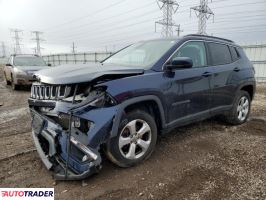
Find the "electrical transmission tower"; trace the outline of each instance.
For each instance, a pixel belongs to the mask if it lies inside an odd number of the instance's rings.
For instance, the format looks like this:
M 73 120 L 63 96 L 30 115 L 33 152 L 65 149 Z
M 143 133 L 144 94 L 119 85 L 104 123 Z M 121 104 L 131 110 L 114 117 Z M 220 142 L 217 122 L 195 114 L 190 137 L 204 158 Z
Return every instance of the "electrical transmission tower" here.
M 177 25 L 177 29 L 176 30 L 178 38 L 179 36 L 180 38 L 180 33 L 184 31 L 180 29 L 180 25 L 181 24 Z
M 21 54 L 21 43 L 20 45 L 21 38 L 19 36 L 20 33 L 22 33 L 22 30 L 16 29 L 10 29 L 11 33 L 14 33 L 14 37 L 13 37 L 15 40 L 15 44 L 14 53 L 17 54 Z
M 6 57 L 6 47 L 3 41 L 1 44 L 2 52 L 2 56 L 3 58 Z
M 74 42 L 73 42 L 71 47 L 71 51 L 74 55 L 76 53 L 76 49 L 75 51 L 76 47 Z
M 158 0 L 157 3 L 161 11 L 162 9 L 163 13 L 163 19 L 160 20 L 155 22 L 155 32 L 156 30 L 156 24 L 159 24 L 163 26 L 162 28 L 162 32 L 161 33 L 162 37 L 172 37 L 173 35 L 173 27 L 178 27 L 173 20 L 173 14 L 176 13 L 178 8 L 179 8 L 179 4 L 174 0 Z
M 41 50 L 42 48 L 40 44 L 41 41 L 45 41 L 39 37 L 41 36 L 39 35 L 44 34 L 42 32 L 38 31 L 32 31 L 31 33 L 35 35 L 35 38 L 31 39 L 36 41 L 36 48 L 34 48 L 35 53 L 40 56 L 41 54 Z
M 191 7 L 191 9 L 195 11 L 196 15 L 198 18 L 199 19 L 198 24 L 198 34 L 206 35 L 206 23 L 210 16 L 214 16 L 214 14 L 210 8 L 208 6 L 208 0 L 200 0 L 200 4 L 199 6 Z

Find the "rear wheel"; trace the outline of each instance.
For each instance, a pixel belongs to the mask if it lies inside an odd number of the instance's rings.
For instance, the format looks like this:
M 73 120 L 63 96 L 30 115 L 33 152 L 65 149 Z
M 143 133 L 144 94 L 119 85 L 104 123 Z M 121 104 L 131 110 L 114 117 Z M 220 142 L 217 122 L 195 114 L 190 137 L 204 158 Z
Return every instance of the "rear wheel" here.
M 155 147 L 157 139 L 157 129 L 156 124 L 152 116 L 144 111 L 140 110 L 136 110 L 131 112 L 126 115 L 126 118 L 121 121 L 118 134 L 107 143 L 107 147 L 106 152 L 109 159 L 116 164 L 121 167 L 129 167 L 134 165 L 148 158 L 152 153 Z
M 237 95 L 232 109 L 226 116 L 226 121 L 231 124 L 236 125 L 242 124 L 243 123 L 247 121 L 250 112 L 250 108 L 251 102 L 250 96 L 248 92 L 241 90 L 240 90 Z

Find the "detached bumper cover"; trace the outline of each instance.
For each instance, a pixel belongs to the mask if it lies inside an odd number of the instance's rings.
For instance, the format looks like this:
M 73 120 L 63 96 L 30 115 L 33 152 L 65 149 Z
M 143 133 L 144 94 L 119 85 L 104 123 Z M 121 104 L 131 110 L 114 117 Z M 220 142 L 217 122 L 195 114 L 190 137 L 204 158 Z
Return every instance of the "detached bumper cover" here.
M 85 145 L 73 137 L 71 137 L 70 141 L 70 149 L 74 147 L 82 152 L 90 158 L 88 161 L 83 162 L 70 152 L 69 159 L 67 157 L 67 148 L 68 144 L 67 139 L 67 133 L 57 124 L 51 121 L 45 117 L 33 110 L 31 110 L 33 121 L 33 127 L 32 136 L 38 153 L 42 161 L 48 170 L 53 171 L 53 175 L 55 179 L 60 180 L 78 180 L 83 179 L 91 175 L 96 173 L 100 170 L 101 166 L 101 157 L 98 151 Z M 40 123 L 36 123 L 36 118 L 42 122 Z M 66 165 L 67 161 L 68 160 L 68 168 Z

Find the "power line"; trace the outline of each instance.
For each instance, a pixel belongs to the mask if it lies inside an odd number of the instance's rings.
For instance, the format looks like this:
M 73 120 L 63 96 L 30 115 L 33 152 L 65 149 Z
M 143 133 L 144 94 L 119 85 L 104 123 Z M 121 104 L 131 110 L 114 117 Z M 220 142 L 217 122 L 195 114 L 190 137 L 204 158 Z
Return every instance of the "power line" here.
M 93 32 L 96 31 L 100 33 L 101 34 L 108 34 L 108 37 L 112 42 L 114 42 L 113 38 L 109 35 L 110 34 L 109 32 L 113 29 L 117 29 L 113 27 L 111 28 L 105 25 L 105 26 L 99 27 L 104 29 L 104 31 L 99 31 L 99 29 L 95 30 L 93 30 Z M 246 5 L 251 5 L 261 3 L 266 1 L 259 1 L 261 2 L 244 3 L 238 4 L 228 5 L 225 7 L 236 6 Z M 128 24 L 126 25 L 121 25 L 117 27 L 119 28 L 128 27 L 133 25 L 135 24 Z M 94 42 L 96 42 L 95 37 L 91 38 L 92 37 L 88 37 L 88 40 L 90 40 Z M 120 33 L 118 34 L 114 34 L 115 37 L 119 37 L 125 35 Z M 246 11 L 242 12 L 237 12 L 231 13 L 233 15 L 237 14 L 238 13 L 246 13 L 249 11 Z M 74 34 L 73 34 L 70 36 L 78 37 L 78 35 Z M 98 34 L 94 36 L 96 36 L 96 38 L 101 38 L 103 37 L 99 37 L 99 34 Z M 100 23 L 98 22 L 102 20 L 99 20 L 95 21 L 92 22 L 96 23 Z M 105 33 L 106 29 L 106 27 L 108 27 L 109 31 Z M 224 8 L 224 6 L 217 7 L 218 9 L 220 8 Z M 227 16 L 227 13 L 222 13 L 222 15 L 226 15 Z M 252 21 L 251 19 L 247 19 L 246 21 Z M 225 21 L 216 21 L 219 22 L 227 22 Z M 88 34 L 88 32 L 84 32 L 84 34 Z M 145 20 L 145 23 L 149 21 L 147 20 Z M 228 1 L 226 0 L 219 0 L 222 1 Z M 80 26 L 79 26 L 77 27 L 84 28 Z M 214 3 L 218 2 L 220 1 L 216 1 Z M 129 33 L 129 31 L 126 33 L 125 34 Z M 225 28 L 229 28 L 231 27 L 227 27 Z M 106 20 L 109 19 L 108 17 Z M 127 20 L 123 20 L 126 21 L 127 23 Z M 180 13 L 180 12 L 181 11 L 177 12 Z M 88 25 L 90 25 L 89 22 Z M 240 15 L 239 18 L 241 17 Z M 117 22 L 112 22 L 115 23 Z M 134 23 L 137 24 L 139 23 Z M 182 26 L 183 28 L 183 23 Z M 114 17 L 116 17 L 115 15 Z M 223 19 L 222 17 L 221 19 Z M 143 23 L 142 21 L 141 23 Z M 117 24 L 119 24 L 118 22 Z M 102 30 L 101 28 L 100 30 Z M 80 39 L 79 37 L 78 39 Z M 110 39 L 112 38 L 112 40 Z M 257 11 L 256 12 L 257 14 Z M 243 20 L 244 22 L 244 19 Z
M 107 9 L 111 9 L 110 8 L 120 4 L 126 1 L 127 0 L 123 0 L 118 2 L 117 2 L 109 5 L 94 12 L 89 14 L 89 15 L 82 16 L 71 20 L 63 23 L 56 26 L 55 26 L 48 28 L 45 29 L 46 31 L 53 28 L 57 28 L 61 26 L 63 26 L 67 24 L 71 24 L 72 23 L 80 20 L 85 18 L 92 17 L 101 12 Z
M 31 39 L 36 41 L 36 45 L 35 52 L 37 55 L 41 55 L 41 50 L 42 48 L 40 44 L 40 41 L 45 41 L 39 37 L 41 36 L 39 35 L 43 34 L 43 32 L 37 31 L 33 31 L 30 33 L 35 34 L 35 38 Z
M 108 20 L 122 16 L 123 16 L 123 21 L 128 20 L 124 18 L 124 14 L 125 16 L 126 14 L 134 12 L 147 7 L 155 3 L 153 2 L 149 2 L 148 4 L 140 5 L 142 6 L 132 9 L 128 10 L 122 13 L 115 15 L 114 15 L 100 19 L 99 19 L 96 21 L 92 19 L 92 22 L 87 23 L 72 27 L 75 30 L 79 28 L 83 28 L 87 26 L 88 25 L 90 26 L 94 24 L 100 24 L 98 23 L 104 21 L 108 21 Z M 148 12 L 141 15 L 142 16 L 147 14 L 154 13 L 155 10 L 151 11 L 153 12 Z M 128 19 L 132 19 L 140 17 L 138 14 L 137 16 L 133 16 Z M 49 33 L 52 32 L 58 32 L 58 30 L 54 30 L 56 31 L 49 31 Z M 62 27 L 65 28 L 70 28 L 68 27 Z M 59 28 L 61 27 L 57 27 L 55 28 Z M 59 31 L 60 33 L 62 32 L 60 31 Z M 157 9 L 156 10 L 157 12 Z
M 100 35 L 106 35 L 110 36 L 110 33 L 113 31 L 115 31 L 130 27 L 141 24 L 148 22 L 149 22 L 154 19 L 158 19 L 158 16 L 157 18 L 149 19 L 134 23 L 124 25 L 116 26 L 111 26 L 113 27 L 105 26 L 108 28 L 106 29 L 95 30 L 91 32 L 82 32 L 82 34 L 78 34 L 77 36 L 77 34 L 69 35 L 65 37 L 61 38 L 61 39 L 65 40 L 72 39 L 76 39 L 78 36 L 78 39 L 85 38 L 80 36 L 86 36 L 84 37 L 88 38 L 88 34 L 95 32 L 98 32 L 97 37 Z M 119 24 L 118 22 L 117 24 Z
M 266 24 L 258 24 L 256 25 L 242 26 L 230 27 L 230 30 L 234 30 L 232 31 L 238 30 L 242 30 L 248 28 L 256 28 L 256 30 L 260 29 L 261 28 L 265 28 Z M 208 31 L 220 31 L 220 30 L 224 31 L 228 31 L 228 28 L 223 27 L 219 27 L 217 28 L 208 28 Z M 188 30 L 188 29 L 185 31 L 195 31 L 194 29 L 190 29 Z
M 101 26 L 96 28 L 91 28 L 92 30 L 84 32 L 86 31 L 83 31 L 79 32 L 69 35 L 67 35 L 67 37 L 80 36 L 84 35 L 86 36 L 90 33 L 97 33 L 98 36 L 98 33 L 106 32 L 108 30 L 115 30 L 121 27 L 127 27 L 133 25 L 139 24 L 143 22 L 149 22 L 154 19 L 148 18 L 147 20 L 144 20 L 139 23 L 140 22 L 136 22 L 129 24 L 121 25 L 121 23 L 126 21 L 127 22 L 138 19 L 139 18 L 143 16 L 144 16 L 148 15 L 146 13 L 144 14 L 131 17 L 128 19 L 124 19 L 120 21 L 113 22 L 111 23 L 105 24 L 105 26 Z M 120 25 L 118 26 L 114 26 L 114 24 Z M 155 19 L 159 19 L 157 18 L 159 17 L 155 18 Z M 63 36 L 59 37 L 62 38 L 62 37 Z M 81 26 L 80 28 L 82 28 Z M 60 34 L 62 34 L 61 32 Z
M 78 40 L 80 42 L 85 43 L 83 42 L 88 42 L 95 43 L 97 41 L 102 41 L 100 42 L 105 43 L 106 39 L 108 41 L 112 41 L 114 42 L 117 37 L 118 41 L 121 37 L 122 36 L 131 34 L 127 31 L 124 31 L 126 32 L 123 32 L 118 35 L 119 34 L 114 34 L 110 35 L 110 34 L 103 37 L 97 37 L 97 36 L 92 38 L 92 37 L 82 39 Z M 251 27 L 258 28 L 262 27 L 264 25 L 258 24 L 260 25 L 248 26 L 243 26 L 231 27 L 230 29 L 235 30 L 244 29 L 242 28 L 247 28 Z M 197 30 L 193 29 L 186 29 L 186 32 L 190 32 L 190 31 L 194 32 Z M 210 31 L 217 30 L 217 28 L 209 28 L 208 30 Z M 226 28 L 223 27 L 219 27 L 218 30 L 222 30 Z M 193 28 L 193 27 L 194 26 L 190 27 Z M 134 33 L 136 33 L 135 31 Z
M 130 10 L 124 13 L 118 14 L 120 15 L 116 15 L 100 20 L 99 21 L 103 22 L 101 21 L 107 20 L 113 17 L 117 17 L 123 14 L 125 14 L 131 11 L 137 10 L 140 8 L 136 9 Z M 72 30 L 77 30 L 79 28 L 85 28 L 85 25 L 90 25 L 94 23 L 98 23 L 98 19 L 97 21 L 93 21 L 92 23 L 85 24 L 81 26 L 77 26 Z M 143 14 L 139 16 L 129 18 L 128 20 L 126 19 L 116 22 L 118 24 L 120 24 L 120 22 L 127 21 L 131 19 L 139 18 L 139 17 L 143 16 L 148 13 L 144 13 L 146 14 Z M 99 32 L 99 29 L 100 28 L 101 29 L 102 27 L 104 28 L 109 26 L 107 25 L 103 26 L 99 26 L 101 27 L 93 29 L 92 32 L 97 32 L 95 31 Z M 87 35 L 88 33 L 89 32 L 85 32 L 83 31 L 76 34 L 82 35 Z M 70 36 L 78 36 L 75 34 L 73 34 Z M 145 6 L 148 5 L 150 5 L 150 2 L 149 4 L 145 4 Z M 154 13 L 154 11 L 150 12 L 149 13 Z M 178 13 L 181 13 L 182 11 L 181 12 L 179 11 Z M 113 22 L 112 24 L 109 25 L 112 26 Z M 257 3 L 259 2 L 254 2 Z M 62 38 L 61 36 L 60 38 Z
M 198 24 L 198 34 L 202 34 L 205 35 L 206 33 L 206 23 L 210 16 L 214 16 L 214 14 L 210 8 L 208 6 L 208 0 L 200 0 L 200 5 L 198 6 L 191 7 L 191 9 L 195 11 L 196 15 L 198 18 L 199 19 Z
M 16 29 L 10 29 L 12 35 L 13 32 L 14 34 L 13 40 L 14 38 L 15 40 L 15 44 L 14 53 L 17 54 L 21 54 L 21 46 L 20 42 L 22 38 L 20 38 L 19 34 L 22 33 L 22 30 Z
M 266 20 L 266 16 L 264 15 L 255 15 L 253 16 L 248 16 L 248 20 L 246 17 L 237 18 L 233 19 L 223 18 L 219 18 L 222 20 L 215 20 L 213 24 L 211 24 L 211 26 L 215 26 L 219 24 L 219 25 L 222 24 L 229 24 L 226 22 L 238 22 L 236 23 L 243 22 L 254 22 L 252 21 L 256 22 L 262 20 Z M 190 23 L 183 24 L 183 27 L 190 28 L 194 23 L 192 22 Z
M 226 8 L 228 8 L 231 7 L 229 8 L 233 7 L 245 5 L 254 5 L 262 3 L 265 3 L 266 1 L 264 1 L 266 0 L 262 1 L 247 3 L 235 4 L 223 6 L 215 7 L 215 9 Z
M 80 36 L 85 36 L 87 37 L 89 33 L 99 32 L 102 34 L 108 34 L 114 30 L 126 28 L 143 23 L 148 22 L 153 19 L 150 19 L 139 22 L 130 24 L 129 24 L 117 26 L 112 26 L 112 24 L 100 27 L 102 29 L 93 29 L 92 31 L 86 32 L 83 31 L 75 34 L 64 36 L 62 37 L 61 35 L 60 39 L 64 38 L 75 39 L 78 37 L 80 38 Z M 239 14 L 248 12 L 249 11 L 244 11 L 244 12 L 226 13 L 225 14 L 226 16 L 234 14 Z M 181 24 L 183 25 L 194 24 L 192 23 L 194 22 L 190 22 L 190 23 Z M 250 16 L 244 16 L 247 17 L 249 17 L 258 16 L 260 15 L 252 15 Z M 115 24 L 120 24 L 122 23 L 119 23 L 124 21 L 119 21 Z M 138 15 L 140 16 L 135 18 L 137 18 L 138 18 L 145 15 L 145 14 L 143 15 Z M 224 18 L 218 18 L 221 19 L 228 19 L 228 17 Z M 264 12 L 266 10 L 259 10 L 258 12 L 262 11 Z M 239 16 L 241 19 L 241 21 L 244 17 L 240 16 Z M 220 20 L 216 21 L 213 22 L 217 23 L 215 22 L 220 22 Z M 265 15 L 261 15 L 260 16 L 264 16 Z M 96 35 L 99 36 L 99 34 Z M 107 30 L 106 28 L 107 26 Z
M 155 22 L 155 32 L 156 30 L 156 24 L 159 24 L 163 26 L 162 29 L 161 33 L 162 37 L 172 37 L 173 35 L 173 27 L 178 27 L 173 20 L 173 14 L 176 13 L 177 9 L 179 8 L 179 4 L 174 0 L 158 0 L 157 3 L 161 11 L 162 9 L 163 13 L 163 19 L 160 20 Z

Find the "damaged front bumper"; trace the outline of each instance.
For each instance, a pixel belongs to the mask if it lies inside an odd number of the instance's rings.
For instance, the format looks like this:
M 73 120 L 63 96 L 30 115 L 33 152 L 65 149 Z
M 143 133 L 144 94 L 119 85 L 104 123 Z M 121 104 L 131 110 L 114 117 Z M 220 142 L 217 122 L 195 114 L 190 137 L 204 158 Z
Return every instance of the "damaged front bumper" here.
M 93 126 L 86 134 L 73 127 L 69 130 L 63 129 L 62 126 L 51 118 L 46 116 L 35 110 L 33 106 L 31 106 L 32 124 L 32 135 L 38 153 L 41 159 L 48 170 L 53 171 L 53 175 L 56 180 L 80 180 L 98 172 L 101 168 L 101 157 L 99 151 L 100 145 L 106 141 L 110 136 L 113 120 L 117 111 L 117 107 L 115 106 L 107 108 L 101 108 L 91 109 L 90 107 L 86 108 L 81 111 L 73 112 L 73 116 L 92 122 L 93 122 Z M 56 110 L 59 113 L 63 113 L 67 114 L 66 106 L 57 106 Z M 34 105 L 38 105 L 35 101 Z

